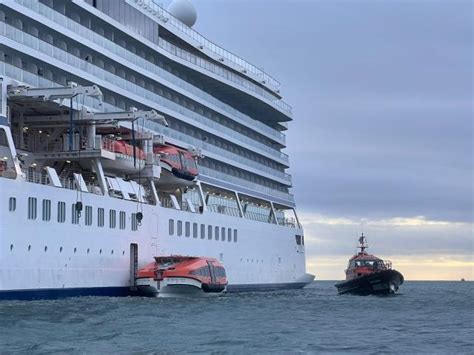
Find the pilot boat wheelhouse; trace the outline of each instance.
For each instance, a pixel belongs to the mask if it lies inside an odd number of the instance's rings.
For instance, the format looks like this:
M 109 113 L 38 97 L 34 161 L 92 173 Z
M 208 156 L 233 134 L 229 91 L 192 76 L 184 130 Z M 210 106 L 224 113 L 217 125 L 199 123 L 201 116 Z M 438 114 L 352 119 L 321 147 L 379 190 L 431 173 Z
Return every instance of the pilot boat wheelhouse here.
M 348 267 L 345 271 L 346 275 L 346 280 L 336 284 L 339 294 L 348 293 L 364 295 L 373 294 L 392 294 L 396 292 L 404 280 L 403 275 L 397 271 L 392 269 L 392 265 L 390 261 L 385 261 L 373 255 L 367 253 L 366 250 L 368 247 L 366 237 L 362 234 L 359 240 L 359 244 L 360 252 L 353 256 L 349 261 Z

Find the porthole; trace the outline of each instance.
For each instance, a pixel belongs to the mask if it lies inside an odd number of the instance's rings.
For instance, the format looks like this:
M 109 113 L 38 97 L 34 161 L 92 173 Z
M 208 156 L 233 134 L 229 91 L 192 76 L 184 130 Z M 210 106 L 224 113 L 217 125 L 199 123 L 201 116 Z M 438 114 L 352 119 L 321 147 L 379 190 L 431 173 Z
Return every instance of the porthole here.
M 99 252 L 99 254 L 102 254 L 102 249 L 100 249 Z
M 87 254 L 89 254 L 90 253 L 90 249 L 88 248 L 87 250 Z
M 13 245 L 12 243 L 10 246 L 10 250 L 12 251 L 14 246 Z
M 111 255 L 113 255 L 114 254 L 114 250 L 111 250 Z
M 61 254 L 63 250 L 63 249 L 62 245 L 59 250 L 60 252 Z
M 31 245 L 28 246 L 28 251 L 32 250 L 31 249 Z
M 47 252 L 48 248 L 46 245 L 44 248 L 44 252 Z
M 124 252 L 123 250 L 122 255 L 125 255 L 125 251 Z
M 74 253 L 76 253 L 77 252 L 77 248 L 75 247 L 74 249 Z

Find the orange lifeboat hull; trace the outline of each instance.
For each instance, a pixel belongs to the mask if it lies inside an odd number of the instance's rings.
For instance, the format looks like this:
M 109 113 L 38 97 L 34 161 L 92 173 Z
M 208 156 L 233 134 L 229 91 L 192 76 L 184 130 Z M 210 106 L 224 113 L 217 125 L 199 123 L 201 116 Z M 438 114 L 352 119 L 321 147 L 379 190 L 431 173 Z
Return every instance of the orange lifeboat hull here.
M 136 278 L 136 285 L 140 294 L 144 296 L 157 297 L 195 297 L 210 296 L 222 294 L 225 290 L 227 285 L 227 280 L 224 267 L 220 262 L 213 258 L 177 256 L 170 256 L 166 257 L 155 257 L 155 261 L 147 265 L 139 270 Z

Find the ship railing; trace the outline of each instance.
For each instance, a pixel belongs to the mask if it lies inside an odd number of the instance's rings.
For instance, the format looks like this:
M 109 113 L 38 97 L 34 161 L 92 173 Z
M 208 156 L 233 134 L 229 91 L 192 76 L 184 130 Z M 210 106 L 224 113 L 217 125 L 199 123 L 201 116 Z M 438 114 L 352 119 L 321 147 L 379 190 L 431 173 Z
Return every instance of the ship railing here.
M 27 168 L 22 167 L 22 171 L 24 178 L 26 182 L 34 183 L 44 185 L 51 185 L 51 182 L 45 170 L 40 172 L 31 167 Z M 71 190 L 77 190 L 77 184 L 73 178 L 65 177 L 59 177 L 59 180 L 63 188 Z M 89 192 L 92 193 L 97 194 L 100 189 L 98 182 L 86 180 L 85 183 Z
M 212 212 L 222 214 L 236 217 L 240 217 L 240 212 L 238 208 L 217 204 L 211 204 L 207 205 L 208 210 Z
M 152 14 L 160 19 L 160 20 L 165 21 L 170 24 L 182 33 L 190 37 L 217 55 L 228 60 L 246 70 L 258 76 L 267 84 L 276 89 L 280 88 L 280 83 L 262 70 L 236 55 L 215 44 L 207 39 L 199 33 L 180 21 L 168 12 L 154 0 L 133 0 L 137 3 L 140 4 Z
M 22 5 L 42 14 L 55 22 L 60 24 L 70 30 L 80 34 L 93 42 L 126 60 L 152 73 L 156 73 L 163 77 L 168 81 L 179 86 L 189 92 L 200 97 L 213 104 L 238 117 L 249 124 L 255 126 L 276 138 L 283 143 L 285 142 L 285 135 L 261 122 L 254 119 L 242 113 L 231 106 L 218 100 L 206 92 L 194 86 L 153 63 L 133 53 L 110 40 L 104 37 L 76 22 L 42 4 L 28 0 L 14 0 Z
M 282 217 L 278 218 L 278 223 L 281 225 L 288 226 L 286 227 L 296 228 L 296 221 L 294 217 L 288 218 L 287 218 Z

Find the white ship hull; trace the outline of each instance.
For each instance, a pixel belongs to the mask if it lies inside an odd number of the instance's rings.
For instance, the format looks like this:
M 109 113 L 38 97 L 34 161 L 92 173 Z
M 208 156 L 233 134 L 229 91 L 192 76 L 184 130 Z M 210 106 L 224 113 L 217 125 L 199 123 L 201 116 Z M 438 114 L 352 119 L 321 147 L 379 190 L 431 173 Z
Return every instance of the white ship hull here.
M 305 257 L 303 249 L 295 244 L 295 233 L 302 232 L 296 229 L 207 212 L 200 214 L 178 211 L 150 205 L 141 205 L 144 217 L 142 225 L 135 231 L 130 231 L 130 216 L 140 208 L 138 203 L 86 193 L 81 196 L 84 206 L 93 206 L 94 216 L 91 227 L 84 225 L 84 215 L 80 219 L 79 224 L 71 224 L 71 205 L 77 201 L 76 191 L 25 182 L 20 180 L 0 179 L 1 202 L 0 207 L 0 298 L 44 298 L 74 295 L 128 295 L 134 282 L 131 276 L 130 245 L 134 242 L 138 247 L 138 267 L 144 266 L 158 255 L 185 255 L 214 257 L 224 261 L 229 281 L 228 291 L 251 290 L 301 287 L 313 279 L 305 272 Z M 198 236 L 169 236 L 169 219 L 186 222 L 236 229 L 238 233 L 237 241 L 202 239 Z M 109 229 L 107 217 L 105 227 L 98 228 L 95 212 L 98 207 L 127 212 L 126 229 Z M 39 205 L 37 218 L 32 220 L 27 219 L 27 202 L 29 197 L 36 197 Z M 43 222 L 40 208 L 42 199 L 51 200 L 51 220 Z M 57 223 L 57 201 L 66 202 L 66 222 Z M 16 197 L 16 211 L 9 211 L 9 197 Z

